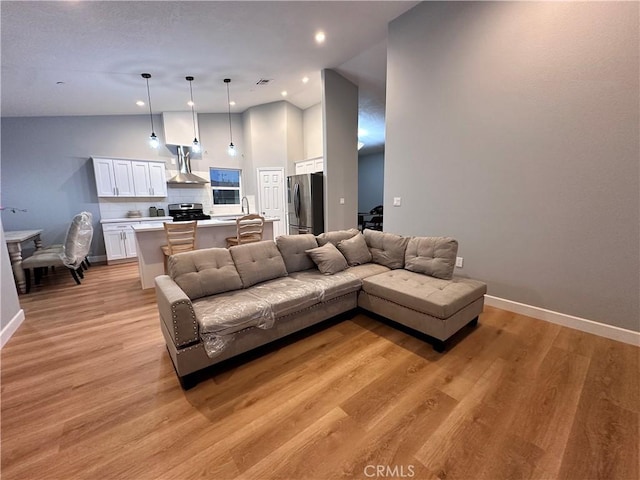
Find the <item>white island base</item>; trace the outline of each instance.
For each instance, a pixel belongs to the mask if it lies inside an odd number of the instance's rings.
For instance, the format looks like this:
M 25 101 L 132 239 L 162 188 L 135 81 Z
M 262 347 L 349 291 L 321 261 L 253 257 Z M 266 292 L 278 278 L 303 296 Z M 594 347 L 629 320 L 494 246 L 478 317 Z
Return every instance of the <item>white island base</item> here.
M 140 277 L 142 289 L 155 288 L 155 277 L 164 274 L 164 255 L 160 247 L 166 244 L 166 236 L 163 225 L 148 225 L 140 224 L 132 227 L 135 232 Z M 201 249 L 215 247 L 226 247 L 226 238 L 236 236 L 236 220 L 225 220 L 211 219 L 211 220 L 198 220 L 196 239 L 196 248 Z M 273 239 L 273 222 L 280 220 L 277 218 L 265 218 L 263 240 Z

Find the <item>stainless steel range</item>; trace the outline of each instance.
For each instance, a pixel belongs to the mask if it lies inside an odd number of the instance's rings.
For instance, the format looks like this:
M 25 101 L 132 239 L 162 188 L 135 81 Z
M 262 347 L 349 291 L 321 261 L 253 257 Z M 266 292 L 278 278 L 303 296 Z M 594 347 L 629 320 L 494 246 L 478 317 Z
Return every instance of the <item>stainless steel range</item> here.
M 172 217 L 174 222 L 185 221 L 202 220 L 211 219 L 210 215 L 204 214 L 203 211 L 203 205 L 199 203 L 183 203 L 179 204 L 168 204 L 168 214 Z

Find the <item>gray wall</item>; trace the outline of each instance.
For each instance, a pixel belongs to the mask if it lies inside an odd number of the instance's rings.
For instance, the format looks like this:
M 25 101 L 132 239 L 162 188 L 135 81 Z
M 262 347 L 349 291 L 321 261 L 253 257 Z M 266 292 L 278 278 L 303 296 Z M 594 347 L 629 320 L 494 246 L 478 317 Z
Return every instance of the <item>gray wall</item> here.
M 3 215 L 4 230 L 16 230 L 36 228 L 44 229 L 42 236 L 44 244 L 63 242 L 71 218 L 80 211 L 86 210 L 94 215 L 94 227 L 98 228 L 99 212 L 93 169 L 90 159 L 91 155 L 157 159 L 159 153 L 148 147 L 149 118 L 144 116 L 131 116 L 79 117 L 30 117 L 2 118 L 1 124 L 2 132 L 1 158 L 2 162 L 2 204 L 27 209 L 26 213 Z M 101 235 L 94 235 L 92 254 L 104 255 L 104 247 Z M 154 120 L 157 126 L 162 124 L 159 114 Z M 156 134 L 162 138 L 161 129 L 156 128 Z
M 377 152 L 364 155 L 359 155 L 358 160 L 358 212 L 368 212 L 376 206 L 383 204 L 384 196 L 384 152 Z
M 156 150 L 150 148 L 147 142 L 150 131 L 148 115 L 127 116 L 20 117 L 2 117 L 1 122 L 2 143 L 1 148 L 2 176 L 1 181 L 2 205 L 28 209 L 26 213 L 7 214 L 2 215 L 5 231 L 38 228 L 45 229 L 42 236 L 44 244 L 61 243 L 64 239 L 71 217 L 83 209 L 93 214 L 95 232 L 91 250 L 91 255 L 105 255 L 93 169 L 90 157 L 96 156 L 159 160 L 165 160 L 169 172 L 177 167 L 171 161 L 173 157 L 170 151 L 162 145 L 164 141 L 161 115 L 154 115 L 155 129 L 162 146 Z M 205 150 L 201 158 L 191 161 L 194 170 L 207 172 L 210 166 L 243 166 L 242 156 L 231 160 L 225 153 L 229 141 L 227 114 L 204 114 L 199 116 L 201 142 Z M 243 136 L 242 117 L 238 114 L 233 114 L 234 141 L 242 152 Z
M 358 111 L 358 88 L 353 84 L 333 70 L 326 69 L 322 71 L 323 95 L 323 125 L 325 192 L 325 231 L 357 227 L 358 194 L 357 189 L 358 180 L 357 137 Z M 339 203 L 340 198 L 344 198 L 344 204 Z
M 311 159 L 321 157 L 323 156 L 323 149 L 322 104 L 320 103 L 310 107 L 303 111 L 303 127 L 304 147 L 303 160 Z
M 640 330 L 639 291 L 639 120 L 638 3 L 517 2 L 493 3 L 424 2 L 390 24 L 387 78 L 385 194 L 385 230 L 406 234 L 456 236 L 466 265 L 456 273 L 487 280 L 491 295 L 636 331 Z M 391 207 L 393 197 L 402 196 L 402 207 Z
M 283 101 L 250 107 L 244 114 L 245 141 L 248 147 L 249 156 L 247 162 L 247 170 L 244 178 L 246 188 L 249 193 L 257 196 L 257 168 L 266 167 L 283 167 L 287 176 L 293 169 L 293 162 L 301 158 L 303 150 L 302 125 L 302 111 L 288 102 Z

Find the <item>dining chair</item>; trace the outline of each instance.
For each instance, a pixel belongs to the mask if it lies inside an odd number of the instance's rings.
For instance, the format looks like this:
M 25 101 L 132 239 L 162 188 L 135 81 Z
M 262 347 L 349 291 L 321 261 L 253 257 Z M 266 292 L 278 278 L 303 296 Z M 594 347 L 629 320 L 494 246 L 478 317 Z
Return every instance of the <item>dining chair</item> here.
M 39 249 L 34 251 L 33 255 L 39 255 L 47 253 L 57 253 L 62 254 L 64 249 L 64 244 L 53 244 Z M 87 223 L 87 225 L 91 227 L 91 235 L 93 235 L 93 230 L 92 221 L 93 217 L 90 212 L 83 211 L 75 216 L 71 223 L 69 228 L 72 228 L 73 223 L 77 216 L 80 215 L 84 216 Z M 86 271 L 91 265 L 88 255 L 83 259 L 81 263 L 81 267 Z M 68 230 L 67 234 L 70 232 Z
M 380 230 L 380 232 L 383 228 L 383 205 L 379 205 L 370 210 L 371 218 L 363 221 L 362 228 L 362 232 L 365 229 Z
M 161 247 L 164 257 L 164 272 L 168 273 L 168 267 L 167 263 L 168 257 L 174 254 L 184 252 L 195 250 L 197 226 L 197 219 L 196 221 L 178 222 L 172 223 L 164 222 L 164 228 L 168 244 Z
M 75 216 L 69 228 L 61 252 L 56 248 L 50 248 L 49 251 L 39 252 L 27 258 L 22 261 L 22 267 L 25 272 L 27 287 L 27 294 L 30 290 L 31 284 L 31 269 L 34 270 L 35 283 L 39 284 L 44 270 L 50 267 L 64 267 L 68 268 L 76 284 L 80 284 L 80 278 L 84 278 L 82 271 L 82 264 L 88 255 L 93 235 L 93 229 L 91 221 L 91 215 L 87 212 L 82 212 Z
M 264 223 L 264 217 L 256 214 L 249 214 L 236 219 L 236 237 L 226 237 L 227 247 L 248 243 L 257 242 L 261 241 L 263 237 Z

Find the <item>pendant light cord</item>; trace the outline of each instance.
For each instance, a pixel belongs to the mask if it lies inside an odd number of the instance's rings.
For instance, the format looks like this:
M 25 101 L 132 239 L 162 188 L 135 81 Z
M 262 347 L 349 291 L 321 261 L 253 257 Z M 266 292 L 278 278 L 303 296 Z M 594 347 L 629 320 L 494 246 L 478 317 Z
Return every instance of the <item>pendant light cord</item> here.
M 228 107 L 229 131 L 230 129 L 230 141 L 231 145 L 233 143 L 232 138 L 231 114 L 230 107 L 230 100 L 229 87 L 230 79 L 226 79 L 225 82 L 227 87 Z
M 151 124 L 152 134 L 154 133 L 154 129 L 152 113 L 152 109 L 150 95 L 149 82 L 148 78 L 151 76 L 145 77 L 146 81 L 147 90 L 150 116 L 150 120 Z
M 194 140 L 197 140 L 196 127 L 195 118 L 194 105 L 192 89 L 192 85 L 193 77 L 187 77 L 187 78 L 189 82 L 190 92 L 190 97 L 192 114 L 192 118 L 194 134 Z

